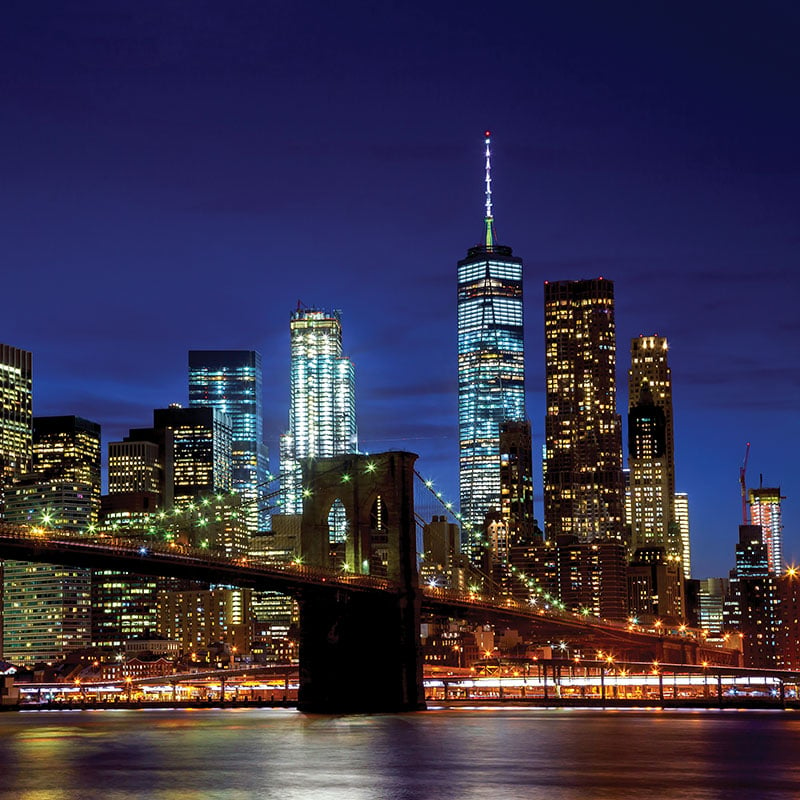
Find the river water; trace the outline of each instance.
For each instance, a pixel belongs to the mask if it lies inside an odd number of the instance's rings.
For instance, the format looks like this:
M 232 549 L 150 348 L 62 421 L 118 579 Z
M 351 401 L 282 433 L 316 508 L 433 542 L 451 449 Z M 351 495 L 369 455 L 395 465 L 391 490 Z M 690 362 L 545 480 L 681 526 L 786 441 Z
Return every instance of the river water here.
M 609 799 L 614 800 L 773 799 L 800 798 L 800 712 L 670 711 L 478 708 L 429 711 L 417 714 L 341 717 L 307 716 L 292 710 L 128 710 L 25 712 L 0 714 L 0 798 L 23 800 L 129 800 L 143 798 L 182 800 L 274 798 L 282 800 L 464 800 L 539 800 Z

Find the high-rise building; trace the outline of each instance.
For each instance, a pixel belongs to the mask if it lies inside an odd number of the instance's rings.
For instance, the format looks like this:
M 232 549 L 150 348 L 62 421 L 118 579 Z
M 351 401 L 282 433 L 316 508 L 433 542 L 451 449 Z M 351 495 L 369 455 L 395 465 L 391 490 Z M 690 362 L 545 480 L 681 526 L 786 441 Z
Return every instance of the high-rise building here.
M 674 445 L 671 373 L 667 360 L 668 342 L 663 336 L 641 336 L 631 341 L 631 367 L 628 373 L 628 451 L 630 474 L 630 516 L 628 520 L 631 529 L 632 549 L 642 547 L 663 546 L 669 555 L 683 557 L 683 541 L 675 510 Z
M 501 513 L 506 523 L 512 545 L 531 542 L 535 539 L 536 523 L 533 511 L 533 485 L 531 425 L 529 421 L 511 421 L 507 420 L 501 423 L 499 440 L 500 452 L 500 461 Z
M 227 415 L 215 408 L 184 408 L 172 405 L 168 408 L 154 410 L 154 428 L 156 433 L 169 431 L 172 437 L 173 501 L 176 507 L 185 506 L 200 497 L 232 490 L 232 431 L 230 421 Z
M 512 248 L 496 242 L 491 189 L 490 139 L 488 131 L 485 138 L 485 205 L 484 234 L 480 243 L 468 249 L 467 256 L 458 262 L 458 294 L 457 313 L 458 327 L 459 449 L 460 509 L 469 540 L 467 544 L 474 551 L 488 512 L 501 509 L 500 426 L 507 421 L 522 422 L 526 419 L 524 369 L 523 291 L 522 260 L 513 256 Z
M 6 519 L 21 524 L 39 524 L 58 529 L 67 535 L 87 531 L 98 520 L 100 499 L 100 425 L 78 417 L 38 417 L 33 420 L 32 472 L 22 477 L 13 488 L 6 491 Z M 4 618 L 3 647 L 5 658 L 17 663 L 50 662 L 62 658 L 67 652 L 89 646 L 91 630 L 91 570 L 43 563 L 6 561 L 4 573 Z
M 675 494 L 674 455 L 674 432 L 671 370 L 668 364 L 668 355 L 669 347 L 666 338 L 658 335 L 642 336 L 631 340 L 631 366 L 628 373 L 628 387 L 629 409 L 639 399 L 644 382 L 647 382 L 654 404 L 664 412 L 664 448 L 667 467 L 667 481 L 670 493 Z
M 620 417 L 616 412 L 614 289 L 612 281 L 600 278 L 593 280 L 545 282 L 545 334 L 546 404 L 544 469 L 545 533 L 550 540 L 563 534 L 574 535 L 584 542 L 600 536 L 623 540 L 624 510 Z
M 681 548 L 684 577 L 687 579 L 691 578 L 691 552 L 690 529 L 689 504 L 687 493 L 676 492 L 674 496 L 674 514 L 681 541 Z
M 729 591 L 728 580 L 723 578 L 708 578 L 699 580 L 698 607 L 698 623 L 701 628 L 707 631 L 712 635 L 719 635 L 724 629 L 724 604 L 725 598 Z
M 32 356 L 30 352 L 0 343 L 0 493 L 23 474 L 30 471 L 32 452 Z
M 88 523 L 98 522 L 101 499 L 101 428 L 99 424 L 76 416 L 52 416 L 48 417 L 33 417 L 33 471 L 45 481 L 55 479 L 71 481 L 89 487 L 91 494 L 87 499 L 90 509 Z
M 350 359 L 342 355 L 342 328 L 339 311 L 330 312 L 300 306 L 292 313 L 290 325 L 291 359 L 289 429 L 280 440 L 280 464 L 283 513 L 302 513 L 303 499 L 300 460 L 309 457 L 326 457 L 357 452 L 358 446 L 355 407 L 354 368 Z
M 108 446 L 108 494 L 102 497 L 101 523 L 104 528 L 148 531 L 152 529 L 154 515 L 172 506 L 172 430 L 135 429 L 121 442 L 110 442 Z M 92 573 L 92 646 L 120 652 L 127 640 L 154 634 L 157 628 L 156 597 L 159 589 L 170 588 L 176 581 L 168 579 L 109 570 L 95 569 Z
M 749 493 L 751 524 L 761 526 L 763 541 L 767 548 L 769 570 L 774 573 L 779 574 L 783 571 L 782 546 L 782 524 L 780 487 L 766 488 L 751 489 Z
M 12 663 L 28 665 L 41 661 L 50 663 L 63 658 L 68 652 L 88 647 L 90 643 L 90 606 L 91 596 L 90 571 L 81 568 L 16 561 L 5 561 L 3 610 L 4 614 L 3 647 L 4 658 Z
M 108 494 L 123 494 L 141 492 L 156 494 L 162 494 L 164 464 L 161 460 L 158 443 L 144 441 L 125 441 L 121 442 L 108 442 Z
M 791 567 L 785 573 L 777 578 L 777 587 L 779 603 L 778 658 L 778 668 L 788 670 L 800 670 L 800 579 L 797 568 Z
M 628 415 L 628 450 L 630 474 L 630 521 L 632 549 L 658 547 L 664 547 L 668 555 L 682 557 L 682 541 L 679 527 L 674 518 L 674 495 L 670 492 L 668 480 L 668 461 L 666 453 L 665 418 L 663 410 L 654 403 L 649 385 L 646 380 L 642 382 L 639 400 L 631 405 Z
M 263 440 L 262 373 L 262 360 L 259 352 L 245 350 L 189 351 L 189 407 L 206 406 L 215 407 L 229 416 L 232 429 L 232 489 L 241 495 L 250 535 L 269 529 L 269 509 L 265 503 L 259 504 L 259 495 L 267 494 L 268 452 Z
M 762 528 L 758 525 L 739 525 L 739 542 L 736 546 L 736 565 L 729 582 L 729 594 L 724 607 L 725 626 L 739 631 L 743 636 L 744 665 L 749 667 L 774 668 L 778 665 L 778 637 L 780 625 L 777 577 L 769 568 L 768 549 L 763 540 Z
M 626 547 L 622 542 L 612 540 L 578 541 L 577 537 L 564 535 L 558 541 L 551 539 L 541 544 L 529 546 L 523 563 L 526 575 L 533 579 L 541 593 L 532 595 L 538 603 L 550 603 L 541 594 L 547 594 L 558 599 L 568 611 L 596 616 L 606 619 L 624 620 L 628 613 L 628 599 L 626 570 L 627 558 Z

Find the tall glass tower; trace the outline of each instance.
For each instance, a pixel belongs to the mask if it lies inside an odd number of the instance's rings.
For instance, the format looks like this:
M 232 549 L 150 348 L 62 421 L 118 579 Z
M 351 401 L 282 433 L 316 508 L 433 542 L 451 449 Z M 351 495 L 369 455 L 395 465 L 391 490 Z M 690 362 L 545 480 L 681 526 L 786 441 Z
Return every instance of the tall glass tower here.
M 342 355 L 342 329 L 339 311 L 330 312 L 299 306 L 292 314 L 290 325 L 291 357 L 289 430 L 281 437 L 280 448 L 282 501 L 284 513 L 302 513 L 303 500 L 299 459 L 311 457 L 324 457 L 357 452 L 358 446 L 355 410 L 354 368 L 350 359 Z
M 245 350 L 189 351 L 189 407 L 206 406 L 216 408 L 229 416 L 232 429 L 232 485 L 234 490 L 242 495 L 242 501 L 246 510 L 248 530 L 252 534 L 269 530 L 269 509 L 258 501 L 258 495 L 267 493 L 268 451 L 263 439 L 262 382 L 262 360 L 259 352 Z
M 504 421 L 524 421 L 525 410 L 522 260 L 513 256 L 511 247 L 497 244 L 492 206 L 490 134 L 485 134 L 485 223 L 483 241 L 468 250 L 467 257 L 458 262 L 458 343 L 460 508 L 470 547 L 476 545 L 488 511 L 501 509 L 500 426 Z

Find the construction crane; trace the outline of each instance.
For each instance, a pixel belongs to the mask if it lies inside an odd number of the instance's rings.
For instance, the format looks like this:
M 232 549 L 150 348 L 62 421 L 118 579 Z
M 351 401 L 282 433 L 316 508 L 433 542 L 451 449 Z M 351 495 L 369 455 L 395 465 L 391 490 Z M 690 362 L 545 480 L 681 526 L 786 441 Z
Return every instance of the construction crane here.
M 739 471 L 739 478 L 741 490 L 742 525 L 748 525 L 747 510 L 747 500 L 746 477 L 746 472 L 750 449 L 750 443 L 747 442 L 744 460 Z

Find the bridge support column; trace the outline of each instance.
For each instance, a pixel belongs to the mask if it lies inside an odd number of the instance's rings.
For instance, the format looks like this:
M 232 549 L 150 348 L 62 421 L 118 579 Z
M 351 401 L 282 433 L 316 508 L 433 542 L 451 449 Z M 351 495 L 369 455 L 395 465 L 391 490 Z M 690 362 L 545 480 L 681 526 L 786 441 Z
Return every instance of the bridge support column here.
M 422 685 L 419 637 L 419 600 L 414 603 L 393 593 L 367 593 L 306 589 L 300 598 L 300 677 L 298 709 L 311 713 L 378 713 L 422 710 L 426 707 Z
M 333 588 L 308 585 L 298 596 L 300 611 L 300 678 L 298 709 L 313 713 L 371 713 L 413 711 L 425 709 L 420 638 L 421 596 L 418 583 L 414 505 L 414 465 L 416 454 L 396 450 L 367 456 L 358 454 L 307 460 L 302 463 L 305 495 L 301 531 L 301 555 L 308 566 L 330 567 L 328 520 L 333 503 L 340 501 L 346 513 L 346 549 L 350 571 L 356 575 L 372 572 L 373 563 L 385 572 L 388 588 Z

